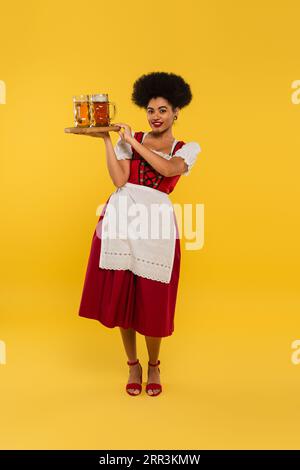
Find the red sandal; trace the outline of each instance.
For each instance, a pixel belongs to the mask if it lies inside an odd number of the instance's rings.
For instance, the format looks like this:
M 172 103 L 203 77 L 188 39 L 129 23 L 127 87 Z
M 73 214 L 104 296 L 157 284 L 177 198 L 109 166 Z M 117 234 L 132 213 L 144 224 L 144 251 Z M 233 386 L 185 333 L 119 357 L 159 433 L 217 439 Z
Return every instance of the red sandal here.
M 126 390 L 129 395 L 134 396 L 138 395 L 141 393 L 142 387 L 142 367 L 140 363 L 141 372 L 140 375 L 140 383 L 127 383 L 126 386 Z M 132 362 L 128 361 L 127 362 L 128 365 L 130 366 L 135 365 L 139 363 L 139 359 L 136 359 L 138 360 Z M 130 389 L 134 389 L 139 391 L 138 393 L 134 393 L 129 391 Z
M 151 382 L 153 383 L 148 383 L 146 386 L 146 390 L 147 394 L 150 396 L 155 396 L 159 395 L 162 391 L 162 387 L 161 384 Z M 160 360 L 158 360 L 156 364 L 151 364 L 149 360 L 147 365 L 152 366 L 157 366 L 160 364 Z M 154 390 L 158 390 L 156 389 L 160 390 L 158 392 L 154 392 Z M 151 394 L 149 394 L 150 389 L 153 393 Z M 160 372 L 160 370 L 158 367 L 158 371 Z

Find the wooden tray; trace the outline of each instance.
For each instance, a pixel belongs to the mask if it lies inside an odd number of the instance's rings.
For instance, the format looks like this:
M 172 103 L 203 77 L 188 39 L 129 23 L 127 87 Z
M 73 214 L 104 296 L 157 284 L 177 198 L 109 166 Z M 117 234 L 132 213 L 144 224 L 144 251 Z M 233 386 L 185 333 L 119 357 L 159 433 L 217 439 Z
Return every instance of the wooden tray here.
M 119 131 L 122 127 L 115 125 L 104 127 L 105 126 L 94 127 L 72 127 L 66 128 L 64 129 L 65 133 L 84 134 L 89 134 L 101 132 Z

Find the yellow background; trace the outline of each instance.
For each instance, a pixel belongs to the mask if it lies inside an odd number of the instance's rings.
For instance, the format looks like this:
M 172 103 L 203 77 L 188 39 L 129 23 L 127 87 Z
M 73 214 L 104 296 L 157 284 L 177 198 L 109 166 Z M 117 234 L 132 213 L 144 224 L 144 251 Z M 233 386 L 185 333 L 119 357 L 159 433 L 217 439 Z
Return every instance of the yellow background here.
M 0 365 L 1 448 L 170 449 L 299 448 L 300 366 L 291 362 L 291 342 L 300 337 L 299 299 L 299 133 L 300 105 L 292 104 L 292 81 L 299 79 L 299 1 L 208 2 L 169 0 L 162 2 L 114 1 L 64 2 L 35 0 L 17 4 L 6 2 L 1 7 L 1 50 L 0 77 L 7 85 L 6 105 L 0 105 L 1 199 L 1 338 L 7 346 L 7 365 Z M 193 101 L 181 111 L 172 132 L 177 139 L 198 141 L 203 149 L 189 176 L 181 178 L 171 197 L 173 203 L 203 203 L 205 207 L 205 238 L 203 250 L 186 251 L 182 242 L 181 276 L 173 335 L 162 341 L 160 358 L 163 394 L 155 399 L 144 394 L 132 398 L 124 392 L 128 369 L 119 331 L 77 316 L 92 235 L 98 219 L 95 212 L 114 189 L 106 167 L 103 140 L 65 134 L 64 128 L 73 124 L 72 95 L 83 93 L 107 92 L 119 108 L 115 121 L 127 122 L 134 130 L 149 130 L 145 112 L 131 103 L 132 84 L 137 77 L 155 70 L 181 74 L 192 87 Z M 146 346 L 143 336 L 138 335 L 138 350 L 146 381 Z

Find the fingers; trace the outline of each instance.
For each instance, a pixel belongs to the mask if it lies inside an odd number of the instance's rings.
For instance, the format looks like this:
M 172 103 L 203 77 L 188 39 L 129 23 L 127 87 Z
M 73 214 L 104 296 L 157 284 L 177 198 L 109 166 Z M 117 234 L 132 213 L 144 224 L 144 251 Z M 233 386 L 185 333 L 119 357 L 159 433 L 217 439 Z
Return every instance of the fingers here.
M 118 132 L 118 133 L 122 140 L 124 140 L 124 138 L 125 132 L 122 132 L 121 130 L 119 131 Z
M 114 123 L 114 125 L 119 126 L 122 128 L 127 129 L 125 128 L 129 128 L 129 125 L 125 123 L 121 122 L 117 122 L 119 123 Z

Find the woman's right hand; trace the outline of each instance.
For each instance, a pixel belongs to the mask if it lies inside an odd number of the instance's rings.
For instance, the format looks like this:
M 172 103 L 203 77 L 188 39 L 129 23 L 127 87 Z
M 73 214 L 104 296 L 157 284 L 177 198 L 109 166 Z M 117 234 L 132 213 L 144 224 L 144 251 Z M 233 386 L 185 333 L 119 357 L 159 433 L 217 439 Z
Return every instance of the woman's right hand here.
M 121 122 L 117 122 L 119 123 L 114 123 L 115 126 L 119 126 L 120 127 L 120 131 L 119 129 L 118 133 L 122 140 L 123 141 L 127 143 L 130 143 L 130 139 L 132 138 L 132 133 L 131 126 L 128 124 Z M 122 132 L 122 127 L 124 130 L 124 132 Z

